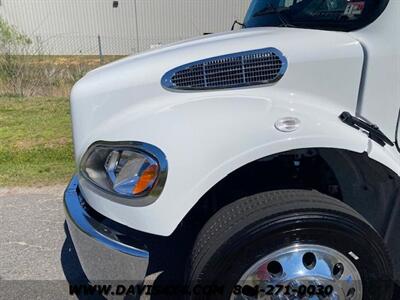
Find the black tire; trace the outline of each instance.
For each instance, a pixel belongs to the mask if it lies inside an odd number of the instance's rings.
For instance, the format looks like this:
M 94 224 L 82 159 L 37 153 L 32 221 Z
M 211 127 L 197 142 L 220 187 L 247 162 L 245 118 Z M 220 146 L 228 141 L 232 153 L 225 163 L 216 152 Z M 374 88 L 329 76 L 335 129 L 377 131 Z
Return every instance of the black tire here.
M 275 251 L 295 243 L 316 244 L 332 248 L 340 252 L 350 259 L 357 269 L 363 282 L 363 299 L 384 300 L 392 300 L 392 268 L 381 237 L 364 218 L 347 205 L 336 199 L 327 196 L 315 191 L 293 190 L 280 190 L 253 195 L 236 201 L 222 208 L 207 222 L 198 235 L 189 262 L 186 278 L 187 284 L 193 288 L 197 286 L 207 286 L 211 284 L 224 287 L 223 295 L 214 296 L 208 295 L 192 295 L 192 299 L 208 299 L 212 298 L 229 299 L 232 289 L 246 271 L 261 258 Z M 350 250 L 358 255 L 358 261 L 349 255 Z

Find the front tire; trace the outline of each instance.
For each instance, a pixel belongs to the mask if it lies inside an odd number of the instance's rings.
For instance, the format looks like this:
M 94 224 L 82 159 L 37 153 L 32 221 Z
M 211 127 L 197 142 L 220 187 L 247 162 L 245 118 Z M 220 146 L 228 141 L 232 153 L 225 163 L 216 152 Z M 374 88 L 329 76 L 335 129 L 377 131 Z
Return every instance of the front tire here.
M 222 295 L 199 294 L 191 297 L 197 299 L 221 298 L 226 299 L 257 299 L 260 286 L 275 285 L 291 286 L 330 285 L 334 286 L 334 292 L 322 295 L 320 299 L 360 300 L 371 299 L 390 300 L 392 296 L 391 265 L 381 237 L 364 218 L 344 203 L 315 191 L 291 190 L 282 190 L 263 193 L 246 197 L 224 207 L 209 220 L 200 232 L 194 245 L 186 278 L 188 285 L 192 287 L 214 285 L 224 287 Z M 268 295 L 266 299 L 292 299 L 297 293 L 290 290 L 286 296 L 282 294 L 277 298 Z M 236 285 L 246 286 L 245 290 L 240 290 L 240 296 L 233 292 Z

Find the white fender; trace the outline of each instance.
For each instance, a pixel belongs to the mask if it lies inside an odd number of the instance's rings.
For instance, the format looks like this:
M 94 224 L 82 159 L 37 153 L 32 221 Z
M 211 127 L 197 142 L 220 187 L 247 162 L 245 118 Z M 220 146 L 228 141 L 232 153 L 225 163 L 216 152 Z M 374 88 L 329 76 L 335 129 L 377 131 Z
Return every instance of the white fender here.
M 127 140 L 123 128 L 134 128 L 136 140 L 156 145 L 166 153 L 169 166 L 167 181 L 164 191 L 156 202 L 146 207 L 129 207 L 104 199 L 89 190 L 84 190 L 84 196 L 90 204 L 101 213 L 118 222 L 141 231 L 165 236 L 170 235 L 189 211 L 205 193 L 228 174 L 252 161 L 274 154 L 290 150 L 303 148 L 322 147 L 344 149 L 360 153 L 368 150 L 371 157 L 399 173 L 399 165 L 396 161 L 396 156 L 389 146 L 383 147 L 368 139 L 366 135 L 346 125 L 339 120 L 340 109 L 331 107 L 324 110 L 315 105 L 319 101 L 310 101 L 310 97 L 306 97 L 304 101 L 291 101 L 290 97 L 278 91 L 274 97 L 267 98 L 257 97 L 225 96 L 221 97 L 194 99 L 185 103 L 170 107 L 139 118 L 132 122 L 128 114 L 104 125 L 98 129 L 102 137 L 111 141 Z M 297 117 L 302 123 L 295 132 L 284 133 L 277 130 L 273 125 L 277 120 L 287 116 Z
M 75 151 L 77 163 L 91 143 L 98 141 L 138 141 L 155 145 L 165 153 L 168 161 L 168 174 L 165 187 L 159 198 L 147 207 L 132 207 L 113 202 L 83 187 L 81 192 L 92 207 L 105 216 L 137 230 L 164 236 L 170 235 L 190 210 L 208 190 L 233 171 L 253 161 L 274 154 L 294 149 L 327 147 L 369 153 L 370 157 L 386 165 L 399 174 L 398 154 L 395 147 L 382 147 L 369 140 L 365 134 L 341 122 L 338 117 L 344 111 L 355 113 L 363 60 L 363 51 L 358 42 L 345 33 L 339 33 L 285 28 L 242 30 L 241 32 L 216 35 L 168 47 L 121 61 L 91 72 L 74 87 L 71 98 Z M 172 68 L 198 59 L 264 47 L 276 47 L 288 58 L 288 70 L 280 81 L 270 86 L 192 93 L 166 91 L 160 84 L 161 77 Z M 296 117 L 302 122 L 296 131 L 288 133 L 278 131 L 274 126 L 275 122 L 283 117 Z

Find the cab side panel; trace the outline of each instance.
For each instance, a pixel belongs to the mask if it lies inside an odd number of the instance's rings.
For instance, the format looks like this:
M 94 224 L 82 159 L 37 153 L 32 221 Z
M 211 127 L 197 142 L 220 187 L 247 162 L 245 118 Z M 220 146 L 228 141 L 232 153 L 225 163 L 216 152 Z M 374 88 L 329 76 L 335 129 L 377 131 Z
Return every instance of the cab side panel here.
M 359 40 L 364 50 L 365 58 L 362 82 L 360 89 L 359 101 L 357 109 L 357 113 L 371 122 L 378 125 L 383 132 L 393 141 L 396 139 L 396 128 L 400 105 L 400 1 L 396 0 L 390 0 L 388 5 L 380 17 L 374 22 L 368 26 L 360 30 L 350 33 L 355 39 Z

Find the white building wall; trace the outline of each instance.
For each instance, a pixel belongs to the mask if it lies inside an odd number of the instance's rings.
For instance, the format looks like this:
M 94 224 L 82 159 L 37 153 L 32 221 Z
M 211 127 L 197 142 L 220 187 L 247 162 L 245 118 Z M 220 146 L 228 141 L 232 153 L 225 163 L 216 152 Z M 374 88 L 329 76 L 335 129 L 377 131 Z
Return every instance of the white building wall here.
M 235 18 L 242 21 L 250 0 L 119 0 L 119 8 L 113 8 L 113 0 L 1 0 L 0 16 L 26 34 L 37 44 L 41 51 L 50 54 L 59 55 L 90 54 L 95 55 L 99 53 L 98 36 L 100 36 L 102 50 L 105 55 L 124 55 L 147 49 L 152 45 L 168 43 L 200 35 L 204 33 L 225 31 L 229 30 Z

